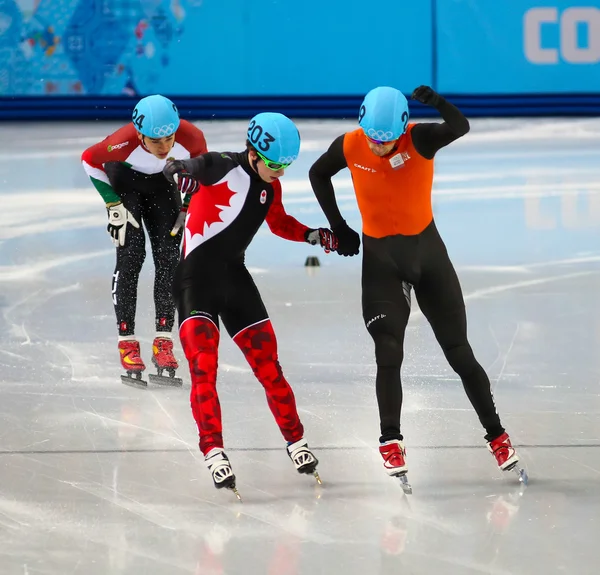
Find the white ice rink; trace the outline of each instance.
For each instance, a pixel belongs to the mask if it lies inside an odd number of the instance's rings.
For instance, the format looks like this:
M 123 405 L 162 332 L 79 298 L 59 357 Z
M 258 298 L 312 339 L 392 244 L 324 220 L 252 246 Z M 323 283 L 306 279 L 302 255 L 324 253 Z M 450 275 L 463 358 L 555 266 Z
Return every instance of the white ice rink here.
M 543 120 L 474 120 L 470 135 L 439 153 L 434 197 L 436 221 L 461 278 L 468 308 L 470 341 L 490 376 L 501 417 L 530 475 L 529 487 L 521 489 L 514 474 L 501 475 L 485 446 L 483 432 L 455 374 L 450 370 L 425 321 L 415 307 L 406 341 L 403 424 L 413 495 L 406 498 L 398 483 L 384 475 L 377 449 L 379 431 L 375 400 L 373 348 L 360 313 L 360 258 L 343 258 L 276 238 L 264 226 L 248 251 L 248 259 L 278 334 L 281 364 L 294 390 L 309 442 L 319 458 L 322 487 L 293 469 L 260 387 L 229 337 L 222 337 L 219 382 L 227 446 L 244 502 L 239 504 L 230 491 L 216 491 L 200 455 L 189 400 L 189 374 L 182 360 L 183 389 L 134 389 L 121 384 L 110 285 L 114 262 L 103 203 L 80 166 L 80 153 L 120 124 L 94 123 L 3 125 L 0 158 L 0 575 L 345 575 L 598 574 L 600 529 L 600 119 Z M 326 224 L 306 180 L 308 167 L 339 133 L 355 127 L 353 122 L 300 121 L 303 153 L 283 179 L 285 206 L 289 212 L 312 227 Z M 152 264 L 149 252 L 141 280 L 137 327 L 147 365 L 153 336 Z M 240 150 L 244 145 L 245 122 L 202 123 L 211 150 Z M 352 226 L 360 224 L 347 170 L 337 177 L 341 209 Z M 322 265 L 310 273 L 303 264 L 307 255 L 318 255 Z M 175 354 L 183 360 L 178 340 Z

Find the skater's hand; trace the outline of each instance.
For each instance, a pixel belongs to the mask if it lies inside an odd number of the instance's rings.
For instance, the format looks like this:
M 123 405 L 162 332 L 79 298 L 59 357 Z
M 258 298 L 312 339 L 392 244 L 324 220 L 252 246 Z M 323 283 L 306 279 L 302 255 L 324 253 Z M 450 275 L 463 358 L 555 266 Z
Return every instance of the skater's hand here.
M 163 174 L 168 181 L 172 183 L 178 183 L 175 176 L 181 173 L 186 172 L 183 162 L 180 160 L 175 160 L 171 161 L 167 161 L 163 169 Z
M 175 223 L 170 233 L 171 236 L 176 236 L 184 225 L 185 225 L 185 221 L 187 213 L 187 206 L 183 206 L 180 211 L 177 218 Z
M 346 256 L 353 256 L 358 254 L 360 245 L 360 237 L 358 233 L 349 227 L 345 221 L 341 221 L 343 222 L 334 227 L 331 228 L 337 239 L 337 246 L 336 250 L 339 255 Z
M 173 227 L 170 233 L 173 237 L 177 235 L 182 227 L 184 227 L 187 213 L 191 199 L 191 195 L 187 194 L 184 198 L 183 203 L 177 218 Z
M 139 224 L 132 214 L 127 210 L 121 202 L 115 204 L 107 205 L 108 218 L 109 222 L 107 228 L 108 233 L 111 237 L 113 242 L 117 247 L 125 245 L 126 231 L 128 222 L 136 228 L 140 228 Z
M 176 184 L 180 193 L 190 195 L 196 192 L 200 186 L 199 182 L 192 177 L 181 160 L 175 160 L 171 162 L 168 162 L 163 169 L 163 173 L 168 181 Z
M 336 250 L 338 245 L 338 241 L 337 238 L 330 229 L 324 228 L 320 228 L 316 229 L 311 229 L 306 232 L 305 237 L 306 242 L 312 245 L 320 245 L 324 250 L 326 254 Z
M 414 90 L 412 94 L 411 99 L 415 100 L 427 105 L 437 108 L 442 101 L 442 97 L 429 86 L 422 85 L 418 87 Z

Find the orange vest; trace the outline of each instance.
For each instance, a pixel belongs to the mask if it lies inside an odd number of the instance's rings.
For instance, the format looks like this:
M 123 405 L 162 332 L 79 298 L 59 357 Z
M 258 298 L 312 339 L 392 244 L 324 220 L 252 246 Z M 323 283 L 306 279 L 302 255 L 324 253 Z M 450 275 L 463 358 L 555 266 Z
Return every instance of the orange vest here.
M 400 139 L 396 150 L 391 154 L 383 158 L 374 155 L 369 148 L 363 130 L 359 129 L 345 134 L 343 147 L 346 160 L 351 173 L 358 205 L 362 218 L 364 234 L 376 238 L 399 234 L 404 235 L 415 235 L 421 233 L 433 220 L 431 197 L 434 171 L 434 161 L 426 159 L 417 152 L 412 142 L 411 131 L 415 124 L 409 124 L 406 134 Z M 400 165 L 396 168 L 392 168 L 392 160 Z

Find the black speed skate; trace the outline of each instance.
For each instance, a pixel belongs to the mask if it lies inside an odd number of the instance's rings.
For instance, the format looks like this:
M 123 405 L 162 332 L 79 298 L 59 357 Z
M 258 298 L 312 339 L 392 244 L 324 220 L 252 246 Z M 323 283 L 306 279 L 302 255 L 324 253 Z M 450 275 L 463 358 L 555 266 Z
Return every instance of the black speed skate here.
M 222 448 L 212 448 L 205 457 L 205 462 L 212 476 L 214 484 L 217 489 L 227 488 L 233 491 L 240 502 L 241 497 L 236 487 L 236 478 L 232 470 L 231 465 L 227 456 Z
M 318 484 L 322 486 L 322 482 L 316 469 L 319 462 L 309 448 L 306 440 L 302 439 L 294 443 L 288 444 L 287 448 L 288 454 L 295 466 L 297 471 L 302 474 L 313 474 Z

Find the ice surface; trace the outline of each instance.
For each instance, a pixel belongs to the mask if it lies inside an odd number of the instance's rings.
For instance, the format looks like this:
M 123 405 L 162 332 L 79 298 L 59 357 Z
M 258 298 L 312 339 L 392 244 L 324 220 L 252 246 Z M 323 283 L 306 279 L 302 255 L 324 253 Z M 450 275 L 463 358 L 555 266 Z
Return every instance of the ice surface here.
M 470 339 L 477 356 L 490 375 L 500 414 L 530 474 L 530 487 L 521 489 L 514 474 L 501 475 L 484 444 L 483 433 L 455 374 L 449 369 L 424 319 L 415 307 L 405 345 L 403 426 L 414 494 L 406 499 L 398 483 L 386 476 L 378 459 L 373 350 L 360 315 L 360 259 L 325 255 L 310 246 L 284 242 L 262 227 L 247 257 L 278 333 L 281 366 L 294 387 L 309 441 L 320 461 L 321 486 L 294 471 L 261 390 L 236 347 L 223 337 L 219 385 L 228 450 L 244 503 L 238 503 L 232 493 L 215 490 L 197 449 L 197 434 L 189 406 L 189 376 L 183 364 L 184 389 L 134 389 L 121 385 L 110 286 L 115 254 L 105 229 L 105 209 L 78 162 L 81 151 L 113 130 L 118 124 L 90 123 L 4 125 L 0 163 L 0 368 L 2 374 L 0 412 L 0 572 L 4 575 L 236 574 L 251 575 L 373 574 L 596 574 L 600 531 L 600 303 L 600 120 L 473 120 L 471 134 L 439 153 L 434 197 L 436 220 L 460 275 L 467 302 Z M 300 122 L 303 153 L 283 179 L 287 211 L 313 227 L 326 223 L 307 183 L 307 168 L 351 122 Z M 138 331 L 147 361 L 153 336 L 152 265 L 149 257 L 140 284 Z M 239 150 L 244 144 L 244 122 L 202 123 L 211 150 Z M 353 227 L 360 223 L 347 170 L 336 177 L 341 209 Z M 308 270 L 302 265 L 308 255 L 318 255 L 322 267 Z

